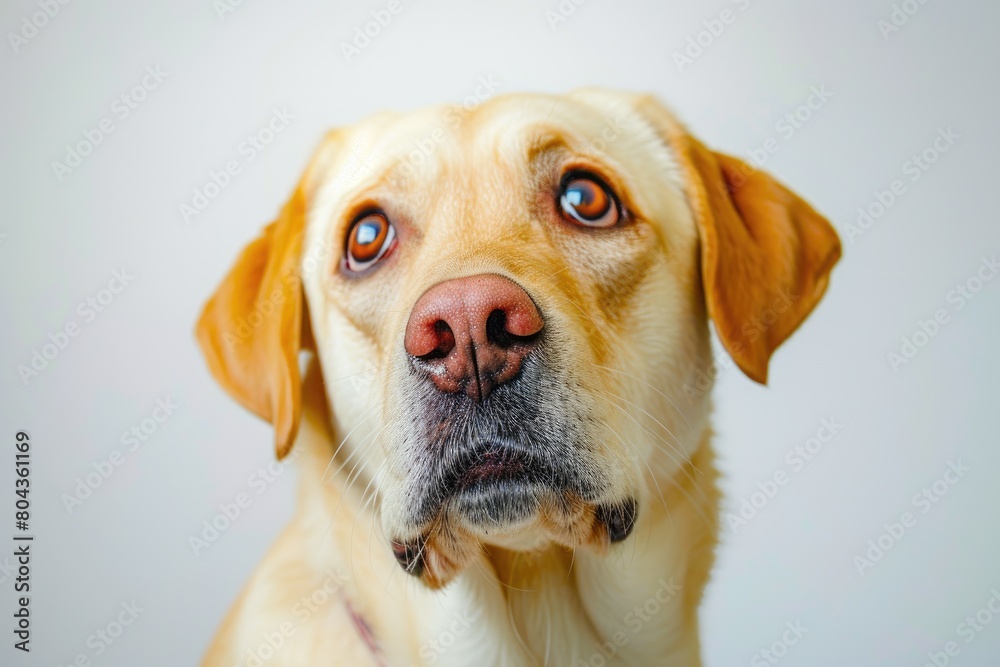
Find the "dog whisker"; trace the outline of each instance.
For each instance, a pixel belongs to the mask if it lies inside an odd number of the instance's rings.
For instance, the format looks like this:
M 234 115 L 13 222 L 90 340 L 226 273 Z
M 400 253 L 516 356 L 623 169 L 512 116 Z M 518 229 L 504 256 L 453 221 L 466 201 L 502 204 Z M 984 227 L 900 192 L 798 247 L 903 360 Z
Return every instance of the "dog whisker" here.
M 623 445 L 635 452 L 637 458 L 641 459 L 649 472 L 663 506 L 670 517 L 670 509 L 661 490 L 655 474 L 647 461 L 640 454 L 633 443 L 626 441 L 616 428 L 605 422 L 601 422 L 612 434 L 616 436 Z
M 353 433 L 371 418 L 377 414 L 377 410 L 381 403 L 370 406 L 367 411 L 369 415 L 363 419 L 343 437 L 339 445 L 335 448 L 325 469 L 321 476 L 321 480 L 326 481 L 326 476 L 333 462 L 336 458 L 341 449 Z
M 707 504 L 711 503 L 710 499 L 706 496 L 704 491 L 690 471 L 686 468 L 690 467 L 700 475 L 704 475 L 695 465 L 691 459 L 684 457 L 679 461 L 668 452 L 654 442 L 653 444 L 672 460 L 677 466 L 679 471 L 689 479 L 697 490 L 702 500 Z M 622 411 L 625 415 L 634 421 L 638 427 L 648 434 L 653 435 L 627 411 L 613 403 L 610 404 Z M 671 474 L 667 479 L 675 484 L 674 478 Z
M 693 427 L 690 423 L 684 411 L 677 406 L 672 399 L 652 384 L 645 380 L 620 369 L 613 368 L 590 362 L 592 366 L 606 371 L 618 373 L 636 381 L 646 386 L 651 389 L 664 399 L 675 409 L 685 422 L 688 427 L 689 433 L 693 433 Z
M 679 460 L 660 446 L 655 443 L 653 443 L 658 449 L 669 456 L 672 461 L 680 467 L 684 467 L 684 463 L 690 466 L 699 474 L 703 474 L 692 462 L 690 457 L 679 449 L 672 443 L 667 441 L 663 437 L 647 428 L 637 419 L 630 413 L 619 405 L 609 401 L 609 404 L 621 411 L 627 417 L 633 421 L 645 434 L 655 438 L 669 447 L 679 458 Z M 607 391 L 601 391 L 605 395 L 625 402 L 634 407 L 651 419 L 659 424 L 661 422 L 634 403 L 622 397 Z M 664 427 L 668 434 L 673 435 L 670 430 Z M 674 437 L 675 442 L 680 442 Z
M 640 424 L 632 415 L 623 410 L 629 416 L 649 435 L 656 435 L 657 438 L 672 449 L 675 453 L 679 455 L 684 463 L 691 465 L 699 474 L 703 474 L 694 465 L 689 457 L 674 444 L 653 433 Z M 675 443 L 679 444 L 679 441 L 673 433 L 655 417 L 639 406 L 625 398 L 603 390 L 602 393 L 622 401 L 634 407 L 654 421 L 664 429 L 670 436 L 674 438 Z
M 342 486 L 340 495 L 340 499 L 334 509 L 330 514 L 330 519 L 319 545 L 318 550 L 322 547 L 342 504 L 352 485 L 351 479 L 351 474 L 349 473 L 346 480 Z M 357 449 L 353 450 L 341 464 L 331 477 L 330 480 L 335 479 L 340 472 L 353 457 L 361 452 L 363 448 L 363 444 L 367 442 L 368 436 L 359 445 Z M 356 463 L 351 473 L 356 469 L 358 464 Z M 386 426 L 382 426 L 379 431 L 383 430 Z M 342 447 L 347 438 L 341 443 Z M 339 453 L 340 446 L 336 449 Z M 335 458 L 335 454 L 331 461 Z
M 455 664 L 700 664 L 696 609 L 719 530 L 717 472 L 713 460 L 708 386 L 698 365 L 712 350 L 710 318 L 725 349 L 752 380 L 766 381 L 770 356 L 820 298 L 841 248 L 834 229 L 804 201 L 747 162 L 707 149 L 651 96 L 584 89 L 566 96 L 530 95 L 410 114 L 389 114 L 329 133 L 278 216 L 244 251 L 202 312 L 197 335 L 214 377 L 243 405 L 275 426 L 274 449 L 282 458 L 293 446 L 307 451 L 296 521 L 230 617 L 206 665 L 230 665 L 255 652 L 251 644 L 301 597 L 329 560 L 349 570 L 353 580 L 332 595 L 347 607 L 294 628 L 303 634 L 274 663 L 356 662 L 366 643 L 373 664 L 436 662 Z M 629 609 L 649 615 L 622 644 L 618 627 L 631 624 Z M 683 568 L 682 586 L 664 582 L 674 566 Z M 481 611 L 483 621 L 460 639 Z M 701 393 L 687 391 L 696 376 Z

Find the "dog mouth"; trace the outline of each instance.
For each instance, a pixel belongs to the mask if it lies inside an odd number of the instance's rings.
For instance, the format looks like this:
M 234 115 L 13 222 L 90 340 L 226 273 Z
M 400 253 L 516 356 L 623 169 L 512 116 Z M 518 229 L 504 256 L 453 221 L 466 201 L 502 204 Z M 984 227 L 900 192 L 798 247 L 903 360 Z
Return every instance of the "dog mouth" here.
M 529 450 L 507 442 L 476 445 L 445 470 L 435 495 L 440 501 L 439 512 L 461 520 L 467 526 L 474 529 L 493 531 L 501 527 L 511 528 L 532 518 L 538 511 L 540 503 L 549 497 L 557 497 L 567 492 L 573 486 L 567 474 L 544 458 L 531 454 Z
M 568 529 L 568 541 L 578 545 L 589 544 L 603 546 L 624 541 L 630 536 L 638 517 L 638 502 L 632 496 L 616 501 L 599 501 L 580 490 L 580 484 L 571 476 L 572 466 L 560 466 L 509 442 L 477 446 L 451 464 L 430 496 L 435 498 L 433 519 L 413 538 L 391 540 L 392 553 L 403 571 L 420 579 L 433 588 L 439 588 L 458 569 L 457 564 L 471 557 L 467 552 L 463 557 L 461 544 L 490 539 L 526 527 Z
M 457 490 L 461 492 L 483 487 L 493 484 L 508 482 L 527 477 L 533 469 L 530 457 L 521 452 L 511 451 L 500 451 L 491 450 L 482 453 L 474 463 L 457 477 Z
M 480 445 L 464 456 L 451 466 L 443 476 L 441 484 L 443 497 L 448 498 L 465 494 L 473 494 L 493 489 L 501 490 L 518 484 L 549 484 L 554 487 L 564 486 L 566 482 L 550 465 L 522 449 L 505 444 Z
M 590 425 L 595 419 L 567 384 L 546 368 L 544 347 L 525 358 L 518 377 L 495 388 L 485 400 L 474 400 L 464 392 L 444 393 L 425 382 L 417 382 L 418 394 L 408 404 L 407 416 L 412 423 L 411 466 L 405 472 L 410 488 L 402 520 L 391 532 L 391 549 L 401 568 L 433 588 L 440 587 L 481 554 L 482 544 L 505 548 L 511 545 L 555 543 L 570 548 L 585 546 L 601 549 L 628 538 L 636 521 L 638 505 L 630 490 L 609 488 L 607 473 L 596 463 Z
M 583 451 L 587 442 L 585 434 L 563 394 L 566 388 L 546 369 L 539 349 L 525 359 L 517 378 L 496 387 L 484 401 L 474 400 L 462 392 L 442 393 L 425 381 L 418 384 L 421 389 L 410 416 L 415 425 L 416 455 L 422 468 L 418 473 L 426 482 L 419 491 L 418 502 L 411 507 L 411 521 L 416 524 L 430 524 L 444 512 L 471 525 L 517 522 L 528 517 L 538 505 L 540 497 L 570 491 L 589 499 L 598 495 Z

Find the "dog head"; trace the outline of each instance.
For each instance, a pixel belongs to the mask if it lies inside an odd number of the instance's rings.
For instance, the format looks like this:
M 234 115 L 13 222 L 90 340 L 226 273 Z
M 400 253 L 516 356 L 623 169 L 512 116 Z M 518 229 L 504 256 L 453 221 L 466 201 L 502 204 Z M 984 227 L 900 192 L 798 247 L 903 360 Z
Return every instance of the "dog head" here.
M 374 492 L 387 541 L 403 568 L 433 586 L 444 585 L 486 544 L 528 549 L 545 543 L 600 548 L 625 539 L 656 494 L 657 481 L 675 476 L 700 443 L 710 406 L 706 396 L 688 391 L 712 364 L 707 322 L 711 318 L 724 346 L 747 376 L 765 383 L 770 356 L 815 307 L 841 250 L 829 224 L 796 195 L 747 163 L 710 151 L 691 136 L 652 98 L 589 89 L 566 96 L 501 96 L 472 109 L 444 106 L 406 115 L 386 113 L 328 135 L 277 221 L 246 249 L 202 314 L 198 332 L 213 374 L 243 405 L 274 424 L 279 458 L 291 449 L 299 417 L 299 351 L 306 337 L 318 357 L 341 446 L 332 463 Z

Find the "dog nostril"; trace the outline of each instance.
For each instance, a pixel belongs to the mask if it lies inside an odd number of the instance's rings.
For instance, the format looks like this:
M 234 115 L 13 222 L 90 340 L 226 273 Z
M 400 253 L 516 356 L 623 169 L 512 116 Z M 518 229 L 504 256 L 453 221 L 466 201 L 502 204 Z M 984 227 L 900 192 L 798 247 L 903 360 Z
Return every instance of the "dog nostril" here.
M 455 337 L 453 331 L 446 321 L 440 319 L 435 322 L 433 327 L 435 338 L 437 343 L 436 347 L 429 352 L 419 357 L 424 360 L 430 360 L 441 359 L 447 357 L 455 347 Z
M 541 314 L 527 292 L 512 280 L 497 275 L 485 274 L 448 280 L 433 286 L 421 295 L 414 304 L 404 332 L 403 347 L 420 372 L 440 390 L 447 393 L 462 391 L 479 401 L 485 400 L 494 388 L 518 377 L 522 362 L 540 339 L 544 324 Z
M 495 309 L 487 316 L 486 327 L 486 336 L 488 341 L 502 348 L 509 347 L 513 342 L 512 338 L 506 328 L 507 320 L 507 315 L 505 311 L 501 309 Z

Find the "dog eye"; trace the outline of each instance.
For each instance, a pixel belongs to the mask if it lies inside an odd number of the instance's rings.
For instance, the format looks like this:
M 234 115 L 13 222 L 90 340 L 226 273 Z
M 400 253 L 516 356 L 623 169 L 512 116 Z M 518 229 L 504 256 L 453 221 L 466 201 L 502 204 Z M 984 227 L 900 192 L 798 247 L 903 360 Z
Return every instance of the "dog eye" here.
M 573 223 L 589 227 L 598 227 L 602 228 L 614 226 L 619 221 L 619 207 L 617 202 L 604 184 L 595 178 L 587 175 L 571 175 L 563 180 L 559 202 L 564 218 Z
M 393 226 L 382 212 L 372 212 L 359 217 L 353 224 L 348 235 L 346 259 L 346 268 L 353 272 L 360 272 L 369 268 L 381 259 L 392 249 L 395 239 L 395 231 Z

